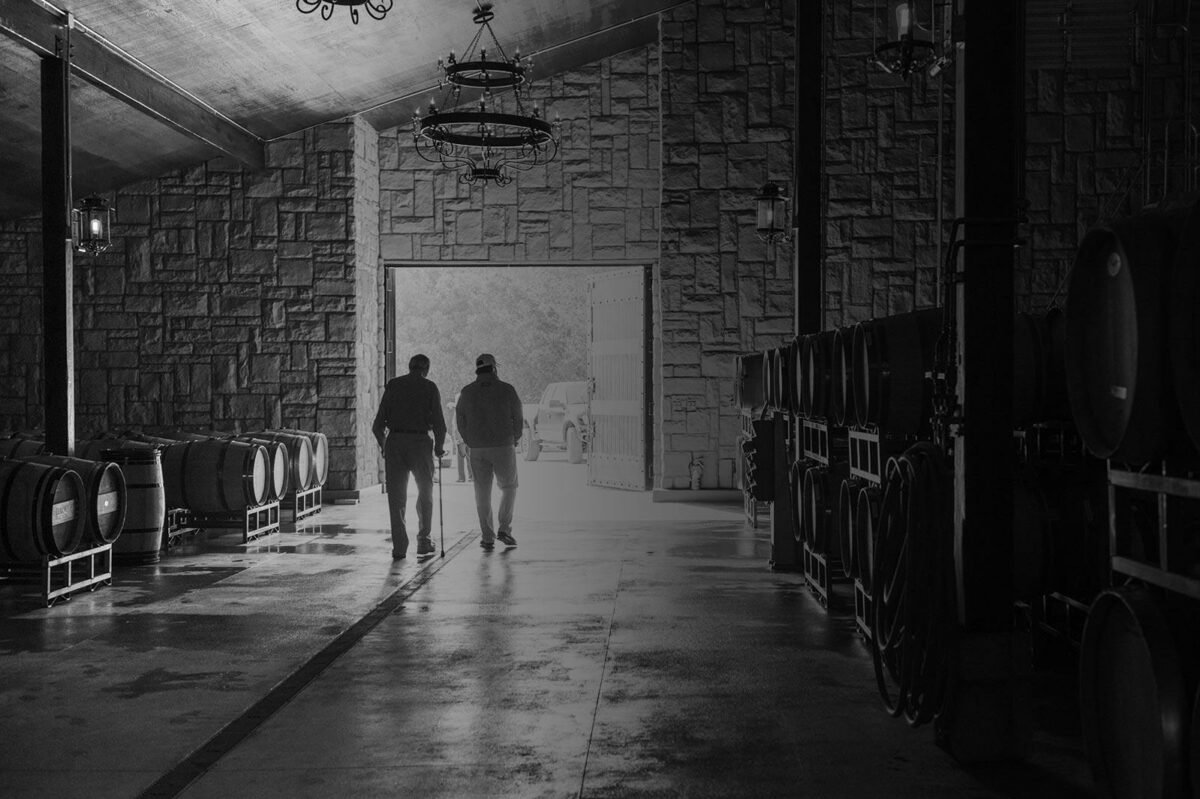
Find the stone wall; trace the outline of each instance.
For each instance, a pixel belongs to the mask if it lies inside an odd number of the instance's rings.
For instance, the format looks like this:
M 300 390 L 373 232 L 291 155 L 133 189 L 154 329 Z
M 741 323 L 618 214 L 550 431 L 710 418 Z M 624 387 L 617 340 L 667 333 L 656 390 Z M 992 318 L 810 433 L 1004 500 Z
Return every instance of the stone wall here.
M 116 210 L 113 247 L 99 257 L 75 257 L 77 432 L 82 438 L 107 430 L 178 426 L 240 431 L 281 426 L 324 431 L 331 444 L 330 489 L 347 489 L 378 482 L 376 447 L 365 447 L 380 378 L 378 231 L 375 132 L 363 122 L 333 123 L 267 144 L 267 169 L 254 173 L 221 158 L 172 175 L 126 187 L 110 198 Z M 0 301 L 4 381 L 0 386 L 0 427 L 27 428 L 42 424 L 40 231 L 36 219 L 0 225 L 0 278 L 7 289 Z
M 1140 134 L 1134 68 L 1118 65 L 1110 70 L 1037 69 L 1028 73 L 1026 83 L 1026 156 L 1025 192 L 1028 203 L 1027 243 L 1022 249 L 1017 289 L 1023 305 L 1032 310 L 1042 310 L 1053 304 L 1066 304 L 1066 280 L 1078 244 L 1088 229 L 1098 221 L 1132 213 L 1142 205 Z
M 791 338 L 793 329 L 792 251 L 789 244 L 768 249 L 756 236 L 754 228 L 757 191 L 768 179 L 790 187 L 792 175 L 794 84 L 792 3 L 701 0 L 665 13 L 662 20 L 663 209 L 660 266 L 660 310 L 655 322 L 656 360 L 661 366 L 655 391 L 658 414 L 658 485 L 664 489 L 686 488 L 690 480 L 688 462 L 698 457 L 704 464 L 702 488 L 734 488 L 740 413 L 733 405 L 733 366 L 736 353 L 775 346 Z
M 872 54 L 876 4 L 868 0 L 826 2 L 826 74 L 824 171 L 826 175 L 825 266 L 825 329 L 934 305 L 939 245 L 953 216 L 953 69 L 931 79 L 921 70 L 908 77 L 889 75 L 869 63 Z M 938 230 L 938 140 L 939 98 L 943 99 L 942 206 L 945 226 Z

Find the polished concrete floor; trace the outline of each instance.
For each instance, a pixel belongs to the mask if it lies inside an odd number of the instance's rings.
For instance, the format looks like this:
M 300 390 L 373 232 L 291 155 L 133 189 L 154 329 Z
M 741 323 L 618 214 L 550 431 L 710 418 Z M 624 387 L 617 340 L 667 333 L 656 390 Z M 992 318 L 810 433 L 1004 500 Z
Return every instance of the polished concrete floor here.
M 1035 749 L 1027 762 L 966 769 L 935 745 L 930 728 L 912 729 L 882 712 L 867 650 L 855 632 L 849 588 L 840 585 L 828 612 L 817 603 L 798 575 L 770 571 L 768 534 L 745 523 L 739 506 L 651 502 L 649 495 L 585 487 L 582 467 L 550 453 L 521 466 L 515 549 L 480 550 L 469 484 L 444 485 L 445 555 L 391 562 L 384 496 L 373 495 L 356 506 L 334 506 L 248 545 L 237 532 L 201 531 L 153 565 L 118 569 L 114 585 L 45 608 L 12 581 L 0 585 L 0 797 L 67 797 L 1084 797 L 1093 792 L 1071 708 L 1070 667 L 1039 673 Z

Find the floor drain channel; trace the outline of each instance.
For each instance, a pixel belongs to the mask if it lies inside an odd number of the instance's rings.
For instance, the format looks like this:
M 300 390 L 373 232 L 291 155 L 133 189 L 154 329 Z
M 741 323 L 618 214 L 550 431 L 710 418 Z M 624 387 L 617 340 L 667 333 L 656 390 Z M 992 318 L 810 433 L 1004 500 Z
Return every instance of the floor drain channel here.
M 261 699 L 224 727 L 187 757 L 164 774 L 140 794 L 140 799 L 167 799 L 177 796 L 292 699 L 340 656 L 346 652 L 418 590 L 449 561 L 440 557 L 427 565 L 411 579 L 400 586 L 364 616 L 339 635 L 273 688 Z M 473 537 L 467 536 L 451 547 L 448 553 L 452 556 L 458 554 Z

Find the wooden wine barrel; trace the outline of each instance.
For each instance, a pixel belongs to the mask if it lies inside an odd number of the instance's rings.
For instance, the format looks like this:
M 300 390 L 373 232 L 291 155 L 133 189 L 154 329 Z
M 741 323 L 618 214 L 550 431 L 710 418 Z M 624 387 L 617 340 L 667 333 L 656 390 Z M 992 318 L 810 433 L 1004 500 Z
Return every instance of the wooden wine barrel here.
M 834 331 L 830 330 L 810 335 L 806 339 L 806 349 L 802 359 L 806 373 L 806 393 L 802 403 L 808 415 L 815 418 L 825 418 L 829 415 L 831 401 Z
M 175 443 L 163 449 L 162 466 L 167 507 L 187 508 L 202 513 L 231 513 L 263 504 L 267 495 L 268 465 L 266 452 L 262 446 L 240 441 L 211 439 Z
M 269 471 L 267 501 L 276 501 L 283 498 L 288 491 L 291 467 L 289 452 L 285 444 L 281 442 L 247 435 L 248 436 L 235 436 L 233 440 L 243 441 L 263 446 L 267 452 Z
M 1193 449 L 1200 451 L 1200 319 L 1197 310 L 1200 304 L 1200 203 L 1193 203 L 1180 226 L 1178 244 L 1171 268 L 1169 306 L 1169 341 L 1171 373 L 1177 409 Z
M 837 535 L 841 566 L 845 577 L 858 577 L 855 559 L 855 510 L 857 503 L 857 495 L 863 485 L 862 480 L 847 477 L 842 479 L 838 489 L 837 504 Z
M 876 538 L 876 526 L 878 522 L 882 497 L 880 489 L 873 485 L 866 485 L 859 489 L 854 512 L 854 560 L 858 577 L 869 590 L 874 576 L 873 567 Z
M 854 425 L 855 421 L 852 374 L 854 326 L 835 329 L 834 334 L 829 397 L 830 415 L 834 423 L 839 426 Z
M 826 510 L 826 478 L 828 470 L 822 467 L 809 468 L 804 475 L 802 486 L 802 510 L 804 541 L 815 551 L 821 554 L 828 553 L 828 520 Z
M 123 448 L 105 451 L 104 457 L 119 465 L 124 475 L 127 499 L 124 525 L 120 536 L 113 544 L 114 557 L 119 561 L 134 564 L 156 563 L 160 558 L 167 511 L 162 464 L 162 453 L 156 448 Z
M 45 450 L 44 441 L 38 438 L 17 435 L 4 439 L 0 439 L 0 458 L 22 458 L 26 456 L 42 454 Z
M 806 460 L 795 460 L 789 470 L 789 500 L 790 524 L 794 540 L 798 548 L 802 542 L 804 535 L 803 529 L 804 519 L 802 493 L 802 488 L 806 473 L 811 466 Z
M 151 443 L 121 438 L 101 438 L 88 440 L 76 440 L 75 447 L 75 457 L 88 460 L 105 461 L 115 461 L 104 453 L 111 451 L 126 449 L 146 451 L 160 449 L 160 446 Z
M 787 371 L 785 391 L 787 411 L 794 416 L 802 416 L 802 400 L 804 388 L 804 373 L 802 361 L 802 341 L 801 337 L 795 337 L 786 348 Z
M 81 477 L 71 469 L 14 459 L 0 461 L 0 551 L 6 561 L 21 563 L 40 561 L 44 557 L 56 558 L 74 552 L 82 539 L 85 521 L 85 490 Z
M 735 385 L 736 404 L 740 407 L 746 409 L 761 407 L 765 401 L 765 396 L 763 392 L 763 379 L 764 357 L 762 352 L 742 354 L 737 357 L 737 381 Z
M 73 470 L 81 477 L 85 490 L 85 525 L 81 546 L 86 547 L 113 543 L 121 533 L 125 519 L 127 500 L 127 490 L 124 476 L 120 467 L 109 461 L 50 455 L 30 455 L 22 459 L 29 461 Z
M 776 402 L 778 361 L 777 350 L 773 348 L 769 348 L 764 351 L 763 392 L 765 406 L 769 409 L 776 409 Z
M 902 434 L 919 434 L 927 428 L 932 411 L 932 387 L 924 374 L 933 367 L 934 349 L 941 329 L 942 313 L 939 309 L 927 309 L 860 323 L 854 331 L 852 379 L 856 418 L 859 425 L 874 425 L 884 432 Z
M 306 490 L 313 486 L 314 472 L 313 459 L 313 451 L 311 441 L 307 436 L 291 433 L 269 431 L 265 430 L 249 434 L 256 438 L 282 443 L 287 447 L 291 468 L 289 476 L 289 491 L 293 493 Z
M 1181 426 L 1167 366 L 1168 262 L 1174 252 L 1177 222 L 1166 216 L 1149 214 L 1093 228 L 1086 234 L 1077 251 L 1068 286 L 1065 353 L 1066 376 L 1072 416 L 1083 441 L 1093 455 L 1139 466 L 1165 454 L 1169 432 Z
M 773 381 L 774 401 L 773 407 L 782 412 L 787 412 L 789 405 L 790 379 L 789 368 L 788 349 L 785 345 L 775 349 L 775 357 Z
M 1013 359 L 1013 423 L 1016 428 L 1038 423 L 1069 420 L 1070 416 L 1067 394 L 1064 361 L 1065 333 L 1065 318 L 1060 310 L 1053 309 L 1045 314 L 1021 313 L 1014 320 Z
M 1152 596 L 1144 589 L 1121 587 L 1102 591 L 1093 602 L 1082 635 L 1079 660 L 1080 714 L 1084 743 L 1101 796 L 1119 799 L 1126 797 L 1183 797 L 1187 765 L 1185 745 L 1190 704 L 1180 657 L 1166 620 Z
M 1050 539 L 1050 511 L 1043 493 L 1035 483 L 1017 479 L 1013 484 L 1012 516 L 1013 520 L 1013 590 L 1015 599 L 1030 602 L 1050 591 L 1048 570 L 1051 559 L 1049 553 Z
M 328 477 L 329 453 L 328 438 L 324 433 L 297 429 L 285 429 L 270 430 L 269 432 L 277 432 L 303 435 L 309 438 L 312 445 L 313 457 L 313 479 L 311 485 L 315 487 L 324 485 Z
M 1012 384 L 1013 426 L 1022 427 L 1038 421 L 1041 398 L 1047 379 L 1047 364 L 1044 355 L 1044 344 L 1040 326 L 1040 317 L 1026 313 L 1019 313 L 1014 320 L 1013 333 L 1013 377 Z

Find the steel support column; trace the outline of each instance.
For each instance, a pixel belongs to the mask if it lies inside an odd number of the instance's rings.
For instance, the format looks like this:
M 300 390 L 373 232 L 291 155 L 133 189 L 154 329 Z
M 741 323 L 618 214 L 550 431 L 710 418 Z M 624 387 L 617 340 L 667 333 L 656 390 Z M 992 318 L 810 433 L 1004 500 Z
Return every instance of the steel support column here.
M 1014 308 L 1014 259 L 1023 162 L 1023 0 L 1001 3 L 978 0 L 958 0 L 960 29 L 956 57 L 956 212 L 962 237 L 957 274 L 956 303 L 959 349 L 957 376 L 959 416 L 954 428 L 955 504 L 955 554 L 960 635 L 955 689 L 948 712 L 939 720 L 939 741 L 958 758 L 969 762 L 1023 757 L 1031 734 L 1028 639 L 1014 628 L 1013 573 L 1012 343 Z
M 47 450 L 55 454 L 73 455 L 75 433 L 74 394 L 73 254 L 71 234 L 72 189 L 71 184 L 70 92 L 69 37 L 69 19 L 59 39 L 60 55 L 43 57 L 41 64 L 42 143 L 43 315 L 44 351 L 44 421 Z
M 821 331 L 823 327 L 823 264 L 822 260 L 823 218 L 822 194 L 823 132 L 823 82 L 824 0 L 814 3 L 794 1 L 795 76 L 793 186 L 793 246 L 794 331 L 797 335 Z

